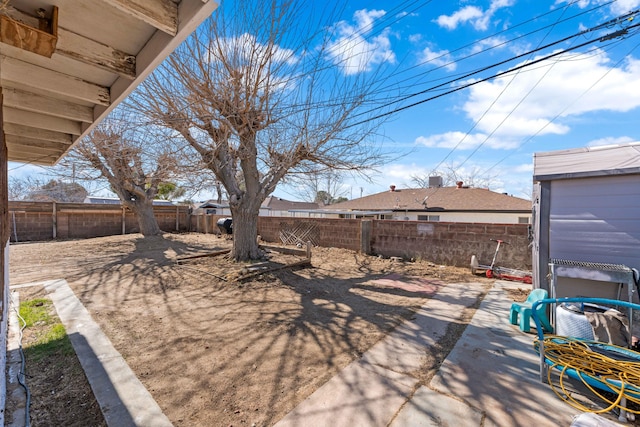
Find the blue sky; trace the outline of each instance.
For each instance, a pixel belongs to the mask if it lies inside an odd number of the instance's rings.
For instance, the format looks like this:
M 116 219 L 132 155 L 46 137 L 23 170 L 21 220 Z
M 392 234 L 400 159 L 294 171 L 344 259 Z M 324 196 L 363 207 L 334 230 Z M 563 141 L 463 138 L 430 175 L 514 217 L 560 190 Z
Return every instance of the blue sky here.
M 346 183 L 347 198 L 385 191 L 391 183 L 401 188 L 412 186 L 411 176 L 432 174 L 439 169 L 452 167 L 461 175 L 488 176 L 492 190 L 529 198 L 532 184 L 533 153 L 589 146 L 624 143 L 640 140 L 638 121 L 640 98 L 640 38 L 632 28 L 625 37 L 578 46 L 639 22 L 640 16 L 608 27 L 591 31 L 497 67 L 443 86 L 439 91 L 429 91 L 398 104 L 402 107 L 452 89 L 567 49 L 572 50 L 494 80 L 490 80 L 398 112 L 382 126 L 385 150 L 406 156 L 390 162 L 373 175 L 374 184 L 359 180 Z M 429 1 L 409 2 L 351 2 L 340 28 L 344 37 L 362 38 L 367 48 L 377 50 L 372 61 L 396 66 L 398 78 L 410 82 L 405 94 L 416 93 L 584 31 L 638 8 L 640 0 L 601 1 L 470 0 L 458 2 Z M 292 193 L 283 189 L 275 192 L 286 198 Z
M 605 28 L 596 27 L 640 7 L 640 0 L 617 0 L 544 1 L 540 0 L 395 1 L 379 2 L 350 0 L 341 19 L 330 28 L 334 40 L 330 54 L 346 76 L 384 68 L 389 74 L 385 77 L 396 83 L 395 99 L 408 97 L 390 107 L 396 109 L 420 102 L 387 118 L 378 132 L 383 149 L 396 157 L 371 174 L 372 184 L 361 179 L 344 181 L 343 192 L 349 198 L 386 191 L 391 183 L 401 188 L 414 186 L 410 177 L 427 175 L 452 166 L 460 176 L 490 177 L 490 189 L 528 198 L 532 187 L 533 153 L 589 146 L 624 143 L 640 140 L 638 121 L 640 101 L 640 26 L 640 16 L 615 22 Z M 10 163 L 10 177 L 43 172 L 42 168 Z M 298 197 L 295 190 L 281 186 L 274 194 L 293 201 Z M 629 27 L 627 34 L 602 41 L 601 36 Z M 475 71 L 504 61 L 518 55 L 525 56 L 468 76 Z M 364 51 L 368 60 L 363 63 L 353 55 Z M 433 100 L 427 99 L 454 89 L 460 89 Z M 566 39 L 552 46 L 529 54 L 532 50 Z M 481 80 L 514 69 L 497 79 Z M 516 70 L 520 65 L 537 60 L 536 64 Z M 558 55 L 543 59 L 554 52 Z

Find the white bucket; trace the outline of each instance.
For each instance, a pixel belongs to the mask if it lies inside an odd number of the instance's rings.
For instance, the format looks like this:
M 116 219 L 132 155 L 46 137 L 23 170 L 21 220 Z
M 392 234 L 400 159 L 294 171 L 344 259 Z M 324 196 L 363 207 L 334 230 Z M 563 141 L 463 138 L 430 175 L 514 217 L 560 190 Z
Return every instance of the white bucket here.
M 556 306 L 555 333 L 557 335 L 592 340 L 594 339 L 593 330 L 591 325 L 583 311 L 605 312 L 608 308 L 592 304 L 579 304 L 563 303 Z

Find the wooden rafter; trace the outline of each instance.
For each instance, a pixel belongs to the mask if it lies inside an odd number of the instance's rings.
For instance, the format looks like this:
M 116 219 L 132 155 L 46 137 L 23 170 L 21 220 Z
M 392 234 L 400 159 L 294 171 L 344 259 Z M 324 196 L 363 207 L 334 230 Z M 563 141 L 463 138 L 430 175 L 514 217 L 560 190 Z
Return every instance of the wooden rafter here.
M 136 78 L 136 60 L 135 56 L 79 35 L 62 27 L 58 27 L 57 37 L 58 37 L 55 53 L 102 69 L 110 72 L 114 72 L 121 76 L 130 79 Z M 13 9 L 9 14 L 10 17 L 16 20 L 35 27 L 39 26 L 39 19 L 35 16 Z
M 58 143 L 52 143 L 48 141 L 44 141 L 39 139 L 27 138 L 22 136 L 10 135 L 6 135 L 6 141 L 8 145 L 29 147 L 34 151 L 49 152 L 58 153 L 66 151 L 70 146 L 70 144 Z
M 4 106 L 29 111 L 82 122 L 89 123 L 93 122 L 93 111 L 91 107 L 80 105 L 65 101 L 49 97 L 45 97 L 21 90 L 8 88 L 4 90 Z
M 13 123 L 4 123 L 4 131 L 6 135 L 23 136 L 29 138 L 47 141 L 54 143 L 71 144 L 73 141 L 73 135 L 64 133 L 41 129 L 40 128 L 21 125 Z
M 178 25 L 178 11 L 177 4 L 169 0 L 101 0 L 105 3 L 109 4 L 125 13 L 135 17 L 140 20 L 172 36 L 177 35 Z
M 0 88 L 5 92 L 3 125 L 8 141 L 9 160 L 52 166 L 82 137 L 87 133 L 132 92 L 149 73 L 214 11 L 219 1 L 213 0 L 69 0 L 50 2 L 27 0 L 10 0 L 9 7 L 0 10 L 0 34 Z
M 13 58 L 2 56 L 0 59 L 0 68 L 2 71 L 2 78 L 1 83 L 3 87 L 19 87 L 24 86 L 47 92 L 53 95 L 62 96 L 76 99 L 81 101 L 108 106 L 110 102 L 110 97 L 109 90 L 104 87 L 84 81 L 78 78 L 54 71 L 35 66 L 26 62 Z
M 91 40 L 64 29 L 59 29 L 57 47 L 55 53 L 60 54 L 117 74 L 129 79 L 134 79 L 136 76 L 136 59 L 134 55 L 130 55 L 106 45 Z
M 41 115 L 36 113 L 7 107 L 4 107 L 4 117 L 5 123 L 12 123 L 25 126 L 37 126 L 39 128 L 47 130 L 75 135 L 80 135 L 82 131 L 80 122 L 64 119 L 57 117 Z

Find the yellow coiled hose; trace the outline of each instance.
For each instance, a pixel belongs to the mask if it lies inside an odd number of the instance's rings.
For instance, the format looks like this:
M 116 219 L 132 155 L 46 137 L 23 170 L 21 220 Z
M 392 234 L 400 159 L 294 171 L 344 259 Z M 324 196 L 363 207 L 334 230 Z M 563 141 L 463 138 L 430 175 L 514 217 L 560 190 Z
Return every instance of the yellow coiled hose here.
M 612 345 L 605 345 L 609 348 L 621 350 L 620 353 L 629 355 L 633 357 L 637 356 L 637 361 L 616 360 L 589 348 L 589 344 L 603 344 L 593 341 L 589 341 L 551 335 L 546 335 L 544 339 L 544 350 L 545 359 L 551 363 L 547 370 L 548 382 L 556 395 L 573 407 L 585 412 L 602 413 L 618 408 L 634 414 L 640 414 L 640 411 L 627 408 L 620 405 L 623 397 L 629 402 L 640 404 L 640 353 Z M 596 410 L 587 407 L 573 398 L 565 389 L 564 380 L 565 372 L 570 369 L 575 370 L 576 375 L 588 389 L 610 406 L 604 409 Z M 588 382 L 589 378 L 600 383 L 605 383 L 612 393 L 618 394 L 613 401 L 605 396 Z M 551 373 L 554 367 L 560 371 L 559 387 L 562 391 L 562 395 L 551 381 Z M 539 353 L 539 342 L 536 338 L 534 342 L 534 347 Z M 610 381 L 621 382 L 619 387 Z

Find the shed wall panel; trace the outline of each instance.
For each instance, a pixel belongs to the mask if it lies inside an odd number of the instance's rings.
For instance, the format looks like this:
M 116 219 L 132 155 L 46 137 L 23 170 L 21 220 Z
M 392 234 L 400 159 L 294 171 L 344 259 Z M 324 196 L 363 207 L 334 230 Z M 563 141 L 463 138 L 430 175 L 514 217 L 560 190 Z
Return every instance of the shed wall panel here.
M 640 198 L 640 175 L 620 175 L 567 180 L 551 181 L 550 221 L 549 234 L 550 257 L 555 258 L 594 262 L 622 264 L 640 269 Z

